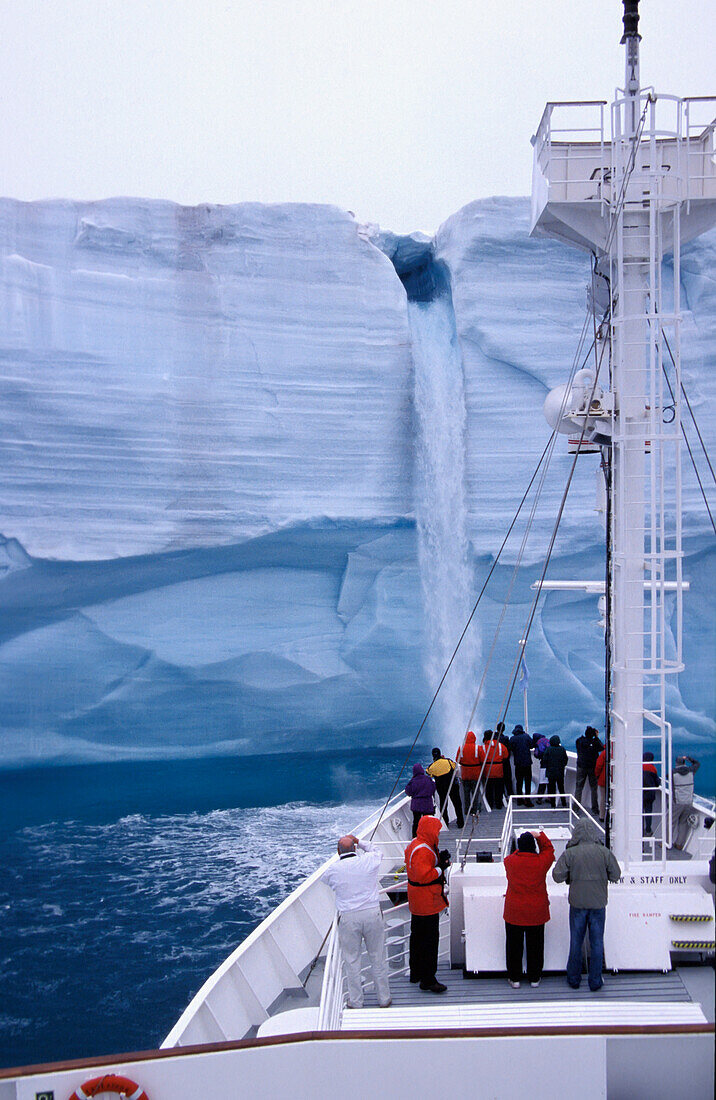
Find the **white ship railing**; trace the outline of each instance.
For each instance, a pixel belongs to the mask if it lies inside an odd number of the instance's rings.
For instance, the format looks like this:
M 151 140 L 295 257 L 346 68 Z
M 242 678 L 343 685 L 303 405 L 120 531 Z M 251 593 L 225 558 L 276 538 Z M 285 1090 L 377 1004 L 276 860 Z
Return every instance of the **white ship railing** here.
M 322 874 L 336 856 L 332 856 L 283 901 L 224 961 L 200 988 L 162 1044 L 166 1048 L 239 1039 L 255 1034 L 257 1028 L 272 1015 L 278 1002 L 292 992 L 300 996 L 304 992 L 309 973 L 325 949 L 335 910 L 332 891 L 321 880 Z M 408 798 L 402 793 L 394 797 L 383 812 L 374 840 L 386 850 L 386 872 L 401 863 L 404 843 L 392 853 L 394 822 L 403 817 Z M 381 815 L 382 806 L 357 827 L 356 836 L 369 838 Z
M 317 1024 L 317 1030 L 335 1031 L 340 1029 L 343 1013 L 347 1000 L 347 990 L 338 935 L 338 918 L 333 923 L 329 939 Z M 407 901 L 384 910 L 383 916 L 386 927 L 386 950 L 390 980 L 406 977 L 409 972 L 409 957 L 410 913 Z M 450 962 L 450 924 L 447 910 L 441 915 L 438 957 L 438 965 Z M 372 982 L 369 959 L 364 950 L 361 967 L 361 977 L 364 989 L 370 991 Z M 391 887 L 389 891 L 383 889 L 382 894 L 393 893 L 395 888 Z M 406 887 L 404 881 L 396 888 Z
M 520 823 L 518 816 L 524 819 L 524 829 L 535 828 L 533 823 L 536 819 L 547 827 L 552 826 L 569 829 L 570 835 L 577 821 L 587 819 L 594 825 L 600 836 L 604 837 L 604 828 L 582 805 L 571 793 L 562 795 L 558 793 L 551 795 L 544 794 L 539 796 L 542 800 L 553 804 L 538 807 L 525 805 L 528 799 L 535 799 L 532 795 L 513 795 L 509 800 L 500 841 L 500 850 L 503 860 L 512 850 L 513 831 Z M 557 806 L 557 799 L 564 799 L 569 804 L 565 807 Z M 564 821 L 565 810 L 569 818 Z
M 605 152 L 613 139 L 607 129 L 606 101 L 555 101 L 547 104 L 533 140 L 535 173 L 549 186 L 549 202 L 599 202 L 604 213 L 607 205 L 615 199 L 612 193 L 613 170 L 608 167 Z M 650 150 L 657 156 L 654 165 L 662 178 L 664 197 L 690 203 L 695 200 L 713 198 L 716 193 L 716 166 L 714 162 L 716 120 L 713 116 L 716 99 L 709 97 L 680 98 L 661 94 L 653 101 L 649 134 L 654 143 Z M 652 94 L 651 89 L 642 89 L 642 104 Z M 637 163 L 637 171 L 650 170 L 653 165 Z M 641 160 L 651 147 L 647 140 L 641 153 Z
M 343 987 L 344 983 L 338 938 L 338 915 L 336 915 L 330 932 L 317 1023 L 317 1030 L 321 1031 L 325 1030 L 334 1031 L 339 1029 L 343 1002 Z
M 551 201 L 575 201 L 575 195 L 581 201 L 593 200 L 605 204 L 610 196 L 609 177 L 603 170 L 605 145 L 607 141 L 605 112 L 606 100 L 551 102 L 547 104 L 532 142 L 534 147 L 534 170 L 549 184 Z

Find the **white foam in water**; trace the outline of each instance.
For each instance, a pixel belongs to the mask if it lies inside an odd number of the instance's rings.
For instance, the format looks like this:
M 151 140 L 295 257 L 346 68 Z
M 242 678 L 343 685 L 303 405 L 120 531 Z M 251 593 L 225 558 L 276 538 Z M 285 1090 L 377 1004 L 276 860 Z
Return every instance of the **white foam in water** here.
M 162 1038 L 201 984 L 246 935 L 333 852 L 337 837 L 353 829 L 377 807 L 375 802 L 355 802 L 321 807 L 301 802 L 273 806 L 153 817 L 134 813 L 108 824 L 90 825 L 72 820 L 27 827 L 4 839 L 0 855 L 12 868 L 0 885 L 0 909 L 7 952 L 0 960 L 0 984 L 5 992 L 0 1012 L 0 1066 L 150 1046 Z M 87 970 L 92 973 L 92 1012 L 77 1012 L 77 1006 L 85 1003 Z
M 279 901 L 332 854 L 337 837 L 353 829 L 377 807 L 373 801 L 325 807 L 299 802 L 270 807 L 217 810 L 208 813 L 155 817 L 133 814 L 106 825 L 87 825 L 73 821 L 25 828 L 20 835 L 43 882 L 43 892 L 55 900 L 41 906 L 43 917 L 85 924 L 107 919 L 109 914 L 88 910 L 82 897 L 66 895 L 69 877 L 100 882 L 105 904 L 116 895 L 133 901 L 138 914 L 143 911 L 152 926 L 157 913 L 176 911 L 211 914 L 222 904 L 249 906 L 252 924 L 264 918 Z M 151 936 L 176 950 L 172 921 L 162 914 L 160 927 L 152 929 Z M 139 922 L 131 938 L 139 942 L 148 934 Z M 181 944 L 182 951 L 195 952 L 191 944 Z M 111 873 L 102 874 L 101 863 L 111 868 Z M 229 938 L 227 948 L 237 945 Z

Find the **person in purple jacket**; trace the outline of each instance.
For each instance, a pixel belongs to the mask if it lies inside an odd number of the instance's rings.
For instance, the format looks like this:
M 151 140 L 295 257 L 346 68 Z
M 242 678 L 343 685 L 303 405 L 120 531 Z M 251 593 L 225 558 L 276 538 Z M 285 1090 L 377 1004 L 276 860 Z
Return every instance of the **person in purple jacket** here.
M 436 785 L 433 779 L 426 774 L 422 764 L 416 763 L 413 767 L 413 776 L 405 788 L 405 793 L 411 796 L 411 809 L 413 817 L 412 837 L 416 836 L 418 822 L 423 815 L 432 815 L 434 811 L 434 796 Z

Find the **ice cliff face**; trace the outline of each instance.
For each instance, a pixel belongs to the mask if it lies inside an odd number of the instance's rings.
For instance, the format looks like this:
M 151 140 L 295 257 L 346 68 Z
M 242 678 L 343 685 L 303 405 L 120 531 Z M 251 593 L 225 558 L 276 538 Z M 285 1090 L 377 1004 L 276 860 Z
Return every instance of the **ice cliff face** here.
M 412 737 L 435 683 L 434 638 L 459 635 L 464 602 L 480 585 L 548 436 L 540 408 L 546 391 L 567 376 L 583 319 L 587 260 L 558 245 L 528 240 L 526 200 L 494 200 L 470 205 L 442 226 L 434 241 L 376 233 L 334 208 L 311 206 L 183 207 L 142 201 L 16 203 L 0 201 L 0 355 L 3 375 L 0 540 L 0 763 L 169 754 L 404 742 Z M 548 595 L 530 640 L 530 716 L 537 727 L 570 733 L 599 718 L 603 651 L 594 598 Z M 688 670 L 672 700 L 674 722 L 693 737 L 713 732 L 713 691 L 704 680 L 713 643 L 714 570 L 703 506 L 687 470 Z M 715 233 L 688 247 L 683 261 L 685 382 L 709 444 L 716 434 L 704 411 L 714 397 Z M 561 457 L 546 496 L 475 722 L 494 722 L 566 470 Z M 601 525 L 593 510 L 594 465 L 583 460 L 550 576 L 601 576 Z M 426 412 L 416 388 L 432 366 L 460 381 L 463 422 L 455 439 L 453 414 L 438 393 Z M 494 578 L 476 625 L 472 664 L 500 615 L 514 553 Z M 420 447 L 448 448 L 456 454 L 457 496 L 439 501 Z M 437 507 L 453 511 L 463 533 L 426 553 Z M 461 732 L 442 713 L 430 731 L 453 750 Z M 459 687 L 455 707 L 470 710 L 474 683 Z M 469 589 L 457 602 L 450 597 L 458 584 Z

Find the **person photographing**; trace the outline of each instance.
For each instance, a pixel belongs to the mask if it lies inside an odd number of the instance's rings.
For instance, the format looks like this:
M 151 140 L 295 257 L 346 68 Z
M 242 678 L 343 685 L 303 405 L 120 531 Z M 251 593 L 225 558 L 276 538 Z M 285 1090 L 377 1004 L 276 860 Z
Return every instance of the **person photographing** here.
M 337 844 L 338 862 L 333 864 L 322 874 L 322 880 L 333 890 L 338 916 L 338 937 L 343 957 L 348 990 L 347 1007 L 352 1009 L 363 1008 L 363 991 L 361 979 L 361 959 L 363 943 L 367 951 L 379 1005 L 387 1008 L 391 1001 L 385 945 L 384 924 L 380 907 L 379 878 L 382 857 L 376 846 L 351 834 L 340 837 Z
M 504 865 L 507 881 L 503 918 L 505 922 L 507 975 L 509 983 L 513 988 L 520 988 L 523 968 L 523 953 L 526 948 L 526 976 L 532 987 L 537 987 L 541 980 L 544 961 L 544 928 L 550 918 L 546 879 L 547 873 L 555 858 L 553 845 L 541 827 L 534 832 L 524 832 L 518 837 L 516 850 L 505 858 Z

